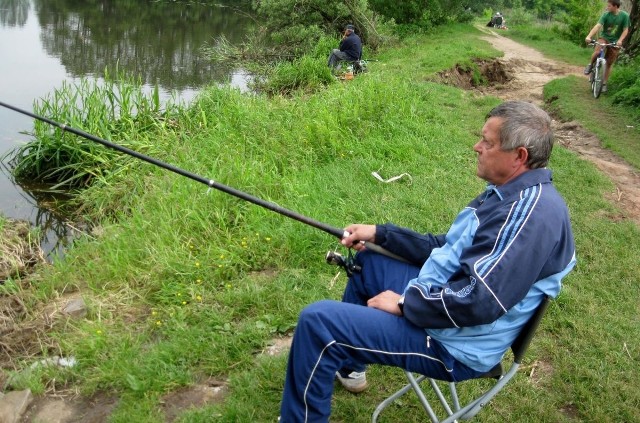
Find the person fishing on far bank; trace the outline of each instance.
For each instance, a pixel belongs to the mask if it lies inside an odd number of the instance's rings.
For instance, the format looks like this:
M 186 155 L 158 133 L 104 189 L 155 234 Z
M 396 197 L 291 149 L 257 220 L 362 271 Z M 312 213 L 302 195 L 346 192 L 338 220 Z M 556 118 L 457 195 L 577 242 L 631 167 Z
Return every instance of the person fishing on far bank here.
M 333 71 L 341 61 L 355 62 L 361 59 L 362 51 L 362 42 L 359 36 L 355 32 L 355 27 L 350 24 L 345 26 L 344 34 L 338 49 L 333 49 L 328 59 L 328 65 Z

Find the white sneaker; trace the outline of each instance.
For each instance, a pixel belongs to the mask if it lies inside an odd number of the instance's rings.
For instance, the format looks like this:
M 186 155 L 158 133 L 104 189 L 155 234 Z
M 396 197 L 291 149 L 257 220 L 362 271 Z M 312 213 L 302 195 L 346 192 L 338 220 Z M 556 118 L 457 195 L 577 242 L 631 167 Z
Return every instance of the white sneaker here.
M 367 387 L 366 372 L 356 372 L 354 371 L 348 374 L 343 374 L 339 371 L 335 373 L 338 380 L 347 391 L 354 393 L 359 393 L 364 391 Z

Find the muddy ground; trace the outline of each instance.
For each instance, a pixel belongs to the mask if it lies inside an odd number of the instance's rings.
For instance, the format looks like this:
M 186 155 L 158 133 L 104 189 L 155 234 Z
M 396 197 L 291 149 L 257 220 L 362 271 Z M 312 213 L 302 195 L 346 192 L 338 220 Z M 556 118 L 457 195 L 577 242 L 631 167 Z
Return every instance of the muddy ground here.
M 442 73 L 440 77 L 443 82 L 462 87 L 482 95 L 491 95 L 506 100 L 516 99 L 529 101 L 543 105 L 542 87 L 551 80 L 571 75 L 582 76 L 582 69 L 550 60 L 531 48 L 521 45 L 487 28 L 480 28 L 487 34 L 483 37 L 497 49 L 504 52 L 504 57 L 498 60 L 479 63 L 488 85 L 474 86 L 470 73 L 458 67 Z M 629 165 L 608 150 L 602 148 L 598 139 L 576 123 L 553 121 L 558 143 L 574 151 L 581 157 L 592 162 L 614 182 L 616 189 L 607 196 L 624 210 L 620 218 L 631 219 L 640 225 L 640 175 Z M 111 412 L 117 405 L 117 398 L 105 394 L 87 399 L 72 391 L 57 392 L 53 389 L 45 395 L 37 397 L 22 418 L 21 423 L 57 423 L 88 422 L 99 423 L 106 422 Z M 5 296 L 0 299 L 0 352 L 5 358 L 0 364 L 2 368 L 11 368 L 10 356 L 30 357 L 37 353 L 38 348 L 46 347 L 46 330 L 52 326 L 51 319 L 43 318 L 38 322 L 17 323 L 26 312 L 23 304 L 16 298 Z M 226 381 L 204 380 L 194 386 L 167 394 L 164 401 L 166 422 L 172 422 L 183 410 L 224 399 Z M 275 340 L 273 346 L 263 353 L 273 355 L 286 351 L 290 338 Z M 0 372 L 0 384 L 3 390 L 7 387 Z M 55 352 L 55 345 L 50 345 L 51 351 Z

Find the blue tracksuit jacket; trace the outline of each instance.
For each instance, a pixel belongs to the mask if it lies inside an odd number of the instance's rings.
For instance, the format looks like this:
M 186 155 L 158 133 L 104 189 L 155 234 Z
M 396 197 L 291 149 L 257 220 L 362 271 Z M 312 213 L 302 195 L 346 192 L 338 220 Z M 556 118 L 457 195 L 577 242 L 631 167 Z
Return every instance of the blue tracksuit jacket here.
M 472 201 L 457 217 L 446 235 L 423 235 L 389 224 L 377 226 L 376 243 L 416 263 L 424 263 L 417 278 L 410 281 L 405 291 L 404 314 L 409 321 L 425 329 L 430 337 L 440 342 L 457 360 L 478 371 L 488 371 L 498 362 L 533 313 L 545 294 L 554 297 L 560 292 L 561 280 L 575 265 L 575 247 L 566 204 L 551 183 L 551 172 L 545 168 L 528 171 L 503 186 L 489 185 L 485 192 Z

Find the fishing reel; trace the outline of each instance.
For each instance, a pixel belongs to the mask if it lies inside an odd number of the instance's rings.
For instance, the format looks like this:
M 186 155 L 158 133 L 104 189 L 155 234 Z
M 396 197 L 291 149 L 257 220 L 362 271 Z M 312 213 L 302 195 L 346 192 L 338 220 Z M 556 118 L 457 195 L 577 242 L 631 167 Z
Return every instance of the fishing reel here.
M 351 249 L 349 249 L 348 257 L 345 257 L 341 254 L 335 251 L 328 251 L 325 257 L 326 262 L 331 265 L 335 265 L 343 268 L 346 272 L 349 277 L 353 275 L 353 273 L 361 273 L 361 267 L 355 263 L 355 255 L 353 254 Z

